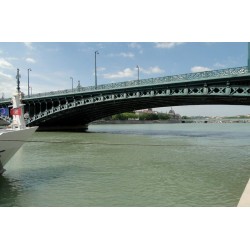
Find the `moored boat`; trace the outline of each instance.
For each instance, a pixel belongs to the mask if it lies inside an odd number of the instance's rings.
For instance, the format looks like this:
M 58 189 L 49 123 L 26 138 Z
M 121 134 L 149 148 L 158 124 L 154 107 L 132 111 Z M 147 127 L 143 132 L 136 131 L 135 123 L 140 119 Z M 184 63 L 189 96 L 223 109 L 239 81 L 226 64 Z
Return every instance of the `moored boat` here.
M 5 171 L 4 166 L 18 150 L 31 136 L 37 129 L 39 127 L 26 127 L 24 116 L 24 112 L 23 105 L 21 101 L 22 96 L 20 90 L 19 72 L 19 68 L 17 71 L 17 92 L 13 95 L 12 100 L 13 104 L 10 112 L 13 117 L 12 123 L 6 128 L 0 130 L 0 175 Z

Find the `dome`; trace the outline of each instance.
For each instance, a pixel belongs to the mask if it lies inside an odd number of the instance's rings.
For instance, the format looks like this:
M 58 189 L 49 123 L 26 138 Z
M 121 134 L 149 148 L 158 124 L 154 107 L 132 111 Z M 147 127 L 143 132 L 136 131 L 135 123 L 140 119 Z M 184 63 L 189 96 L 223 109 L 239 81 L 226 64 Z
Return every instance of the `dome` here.
M 170 109 L 169 114 L 175 115 L 175 111 L 171 108 L 171 111 Z

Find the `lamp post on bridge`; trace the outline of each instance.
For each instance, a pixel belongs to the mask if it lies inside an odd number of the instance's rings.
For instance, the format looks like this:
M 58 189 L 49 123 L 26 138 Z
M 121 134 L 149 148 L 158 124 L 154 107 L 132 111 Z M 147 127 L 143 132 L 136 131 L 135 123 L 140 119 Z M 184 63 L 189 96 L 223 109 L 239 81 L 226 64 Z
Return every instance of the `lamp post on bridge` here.
M 95 89 L 97 89 L 97 73 L 96 60 L 96 55 L 100 53 L 97 51 L 95 51 Z
M 250 72 L 250 42 L 248 42 L 248 72 Z
M 29 72 L 32 71 L 31 68 L 28 68 L 28 97 L 30 97 L 29 90 L 30 89 L 29 84 Z
M 31 97 L 32 95 L 32 87 L 30 86 L 29 85 L 29 89 L 31 89 Z
M 140 69 L 138 65 L 136 67 L 138 70 L 138 84 L 139 82 L 139 69 Z
M 70 78 L 72 81 L 72 92 L 73 90 L 73 77 L 70 77 Z

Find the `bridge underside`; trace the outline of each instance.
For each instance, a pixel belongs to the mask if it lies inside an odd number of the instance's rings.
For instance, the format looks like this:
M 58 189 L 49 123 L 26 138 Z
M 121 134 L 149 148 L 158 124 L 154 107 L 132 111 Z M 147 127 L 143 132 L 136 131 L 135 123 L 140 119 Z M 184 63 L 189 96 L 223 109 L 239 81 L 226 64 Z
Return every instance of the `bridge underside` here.
M 202 97 L 198 96 L 193 96 L 191 99 L 190 96 L 174 96 L 166 98 L 167 97 L 138 98 L 134 99 L 104 102 L 91 104 L 61 111 L 60 113 L 56 113 L 49 118 L 51 119 L 44 119 L 41 121 L 33 122 L 32 126 L 33 125 L 39 125 L 40 130 L 70 130 L 81 131 L 87 129 L 87 124 L 94 121 L 116 114 L 126 112 L 134 111 L 139 109 L 176 106 L 197 105 L 250 105 L 250 98 L 242 97 L 218 97 L 214 98 L 213 96 Z

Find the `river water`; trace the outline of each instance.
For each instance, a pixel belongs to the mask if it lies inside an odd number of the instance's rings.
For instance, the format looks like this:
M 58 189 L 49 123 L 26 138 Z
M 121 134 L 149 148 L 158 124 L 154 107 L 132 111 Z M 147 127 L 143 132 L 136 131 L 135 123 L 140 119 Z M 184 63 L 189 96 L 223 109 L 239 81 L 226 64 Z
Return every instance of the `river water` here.
M 167 207 L 212 206 L 236 206 L 245 187 L 250 177 L 250 124 L 194 124 L 149 124 L 127 125 L 90 125 L 87 133 L 41 132 L 36 132 L 30 140 L 26 142 L 5 167 L 7 171 L 0 178 L 0 206 L 52 207 L 84 207 L 88 206 L 109 207 L 120 206 L 124 207 L 159 206 Z

